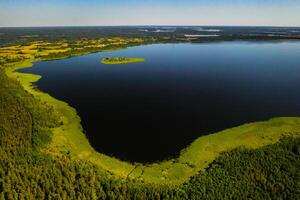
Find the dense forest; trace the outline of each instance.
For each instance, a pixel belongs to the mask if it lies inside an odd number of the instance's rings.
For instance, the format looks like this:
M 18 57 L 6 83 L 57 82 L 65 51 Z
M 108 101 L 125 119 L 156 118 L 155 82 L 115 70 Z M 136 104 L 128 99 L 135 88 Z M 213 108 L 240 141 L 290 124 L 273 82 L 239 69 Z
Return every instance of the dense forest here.
M 74 160 L 71 155 L 66 154 L 58 157 L 49 156 L 41 151 L 41 147 L 51 140 L 50 128 L 58 125 L 50 106 L 43 104 L 24 91 L 18 83 L 9 79 L 0 71 L 0 154 L 0 199 L 7 199 L 138 199 L 300 199 L 300 138 L 284 138 L 278 143 L 254 150 L 242 148 L 236 149 L 230 152 L 225 152 L 206 169 L 190 179 L 186 184 L 175 186 L 148 184 L 133 180 L 124 180 L 100 169 L 89 162 Z

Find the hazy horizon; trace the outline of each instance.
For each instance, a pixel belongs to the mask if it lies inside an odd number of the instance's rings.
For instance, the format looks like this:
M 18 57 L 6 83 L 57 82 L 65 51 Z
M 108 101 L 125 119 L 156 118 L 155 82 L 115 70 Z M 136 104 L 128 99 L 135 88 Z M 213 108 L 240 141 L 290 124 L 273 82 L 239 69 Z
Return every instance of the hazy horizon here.
M 283 2 L 279 0 L 267 0 L 263 1 L 257 0 L 188 0 L 184 1 L 174 0 L 166 0 L 162 2 L 157 0 L 147 0 L 143 1 L 133 0 L 129 0 L 125 2 L 120 0 L 85 0 L 67 0 L 63 1 L 55 0 L 48 1 L 44 0 L 14 0 L 6 1 L 0 0 L 0 27 L 35 27 L 80 26 L 265 26 L 288 27 L 300 27 L 300 1 L 292 0 L 287 0 Z
M 272 27 L 277 28 L 275 27 L 282 28 L 300 28 L 300 24 L 299 26 L 279 26 L 273 25 L 275 26 L 269 25 L 154 25 L 156 24 L 150 25 L 144 25 L 140 24 L 142 25 L 55 25 L 49 26 L 45 25 L 31 26 L 0 26 L 0 28 L 51 28 L 76 27 L 119 27 Z

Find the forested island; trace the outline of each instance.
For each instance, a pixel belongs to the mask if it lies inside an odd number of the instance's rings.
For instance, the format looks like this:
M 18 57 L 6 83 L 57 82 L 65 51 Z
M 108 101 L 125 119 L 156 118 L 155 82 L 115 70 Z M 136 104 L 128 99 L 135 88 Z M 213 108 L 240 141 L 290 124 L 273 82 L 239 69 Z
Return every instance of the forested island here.
M 125 64 L 132 63 L 143 62 L 146 60 L 142 58 L 132 58 L 116 57 L 106 57 L 101 60 L 101 63 L 110 65 L 117 64 Z
M 91 147 L 86 137 L 75 109 L 68 105 L 35 88 L 34 83 L 42 77 L 36 75 L 17 73 L 17 69 L 31 67 L 33 62 L 65 58 L 97 52 L 107 51 L 141 45 L 170 42 L 209 42 L 231 40 L 299 40 L 300 37 L 291 30 L 275 28 L 259 28 L 254 31 L 250 28 L 224 28 L 219 37 L 209 38 L 191 38 L 183 36 L 193 34 L 194 30 L 180 27 L 174 32 L 155 32 L 156 27 L 145 27 L 150 30 L 146 32 L 140 31 L 141 27 L 129 27 L 125 28 L 111 27 L 98 29 L 78 28 L 0 28 L 0 67 L 0 199 L 300 199 L 300 119 L 296 117 L 275 118 L 267 121 L 250 123 L 196 139 L 190 146 L 183 150 L 178 157 L 156 163 L 147 164 L 126 162 L 97 152 Z M 120 64 L 132 62 L 144 62 L 142 58 L 109 58 L 105 64 Z M 279 30 L 270 36 L 264 32 Z

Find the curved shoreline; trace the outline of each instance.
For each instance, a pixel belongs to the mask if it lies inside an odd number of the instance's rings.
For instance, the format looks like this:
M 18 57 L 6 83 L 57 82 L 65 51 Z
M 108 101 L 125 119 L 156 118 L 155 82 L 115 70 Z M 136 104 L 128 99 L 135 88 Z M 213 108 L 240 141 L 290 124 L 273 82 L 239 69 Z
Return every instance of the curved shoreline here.
M 284 135 L 300 136 L 300 118 L 294 117 L 288 117 L 274 118 L 270 120 L 262 122 L 256 122 L 247 124 L 208 135 L 200 137 L 193 142 L 186 148 L 182 150 L 178 158 L 148 165 L 136 164 L 131 164 L 103 154 L 95 151 L 90 144 L 86 136 L 83 132 L 80 122 L 80 118 L 77 114 L 76 110 L 70 106 L 65 102 L 58 100 L 46 93 L 34 89 L 32 84 L 40 79 L 41 75 L 27 74 L 16 72 L 17 69 L 31 67 L 38 60 L 30 59 L 28 61 L 16 63 L 5 69 L 7 76 L 19 81 L 23 88 L 31 94 L 54 107 L 55 111 L 61 116 L 62 125 L 52 129 L 53 133 L 52 142 L 44 149 L 47 153 L 58 156 L 69 152 L 75 158 L 87 160 L 112 173 L 123 178 L 128 178 L 137 179 L 152 183 L 171 184 L 179 184 L 186 181 L 200 170 L 204 169 L 219 155 L 224 151 L 228 151 L 241 146 L 248 148 L 256 148 L 277 142 Z

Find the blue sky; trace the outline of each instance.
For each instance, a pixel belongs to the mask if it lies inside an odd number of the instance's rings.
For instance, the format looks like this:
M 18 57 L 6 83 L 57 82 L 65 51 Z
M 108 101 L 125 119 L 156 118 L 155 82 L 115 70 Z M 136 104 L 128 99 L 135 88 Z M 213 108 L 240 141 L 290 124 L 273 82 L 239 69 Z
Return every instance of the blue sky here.
M 263 25 L 276 26 L 300 26 L 300 0 L 0 0 L 0 26 L 71 26 L 76 25 L 80 26 L 89 25 L 252 25 L 265 26 Z

